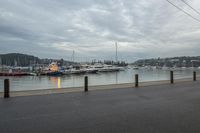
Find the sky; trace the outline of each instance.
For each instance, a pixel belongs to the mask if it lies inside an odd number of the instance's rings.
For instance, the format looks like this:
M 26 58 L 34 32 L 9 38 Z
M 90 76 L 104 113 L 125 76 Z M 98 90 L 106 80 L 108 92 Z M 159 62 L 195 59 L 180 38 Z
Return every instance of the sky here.
M 127 61 L 128 62 L 133 62 L 139 59 L 164 57 L 183 56 L 200 56 L 200 21 L 193 19 L 181 11 L 170 4 L 165 0 L 0 0 L 0 54 L 11 53 L 21 53 L 33 55 L 43 58 L 62 58 L 68 60 L 72 60 L 72 53 L 75 52 L 74 57 L 76 61 L 90 61 L 94 59 L 101 60 L 115 60 L 115 41 L 118 45 L 118 59 Z M 169 0 L 194 17 L 200 20 L 200 14 L 194 11 L 180 0 Z M 199 12 L 200 12 L 200 0 L 184 0 Z

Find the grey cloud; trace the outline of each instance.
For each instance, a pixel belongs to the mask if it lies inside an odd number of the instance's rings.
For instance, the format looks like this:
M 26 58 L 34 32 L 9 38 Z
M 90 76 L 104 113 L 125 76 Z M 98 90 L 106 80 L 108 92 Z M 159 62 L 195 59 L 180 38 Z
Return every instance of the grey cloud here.
M 131 62 L 137 59 L 142 58 L 161 57 L 187 55 L 197 55 L 200 53 L 199 46 L 199 36 L 200 32 L 199 27 L 199 23 L 189 17 L 170 5 L 164 0 L 109 0 L 54 0 L 0 0 L 0 53 L 13 52 L 29 53 L 41 57 L 60 58 L 71 59 L 72 50 L 75 50 L 77 55 L 77 60 L 104 59 L 115 59 L 115 47 L 114 42 L 118 40 L 119 46 L 119 59 L 123 59 Z M 172 1 L 196 17 L 200 19 L 198 15 L 193 12 L 179 0 Z M 198 10 L 200 2 L 196 0 L 187 1 Z

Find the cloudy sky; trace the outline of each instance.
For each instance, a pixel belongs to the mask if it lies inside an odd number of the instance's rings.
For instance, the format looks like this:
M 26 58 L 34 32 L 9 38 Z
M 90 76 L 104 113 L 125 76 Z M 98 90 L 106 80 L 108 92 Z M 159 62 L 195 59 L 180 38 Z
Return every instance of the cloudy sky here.
M 118 51 L 119 59 L 131 62 L 142 58 L 163 57 L 167 57 L 187 55 L 187 56 L 200 55 L 200 22 L 196 21 L 168 3 L 166 0 L 0 0 L 0 54 L 14 52 L 29 54 L 44 58 L 63 58 L 71 61 L 73 49 L 75 52 L 75 60 L 80 61 L 89 61 L 93 59 L 115 59 L 115 42 L 118 41 Z M 187 6 L 180 0 L 170 0 L 175 4 L 195 17 L 195 18 L 200 19 L 200 15 Z M 200 11 L 200 0 L 184 0 L 197 10 Z

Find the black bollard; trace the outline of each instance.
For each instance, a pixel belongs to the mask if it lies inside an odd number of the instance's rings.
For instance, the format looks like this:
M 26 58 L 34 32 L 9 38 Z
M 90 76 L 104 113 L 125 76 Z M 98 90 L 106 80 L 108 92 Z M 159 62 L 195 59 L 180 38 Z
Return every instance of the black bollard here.
M 193 81 L 196 81 L 196 72 L 194 70 L 193 75 Z
M 139 82 L 138 84 L 139 77 L 138 74 L 135 74 L 135 87 L 138 87 L 139 86 Z
M 10 87 L 9 83 L 9 79 L 5 79 L 4 82 L 4 98 L 9 98 L 9 91 Z
M 86 93 L 88 90 L 88 78 L 89 77 L 85 76 L 84 81 L 84 89 Z
M 173 71 L 170 71 L 170 83 L 173 84 L 174 82 L 174 80 Z

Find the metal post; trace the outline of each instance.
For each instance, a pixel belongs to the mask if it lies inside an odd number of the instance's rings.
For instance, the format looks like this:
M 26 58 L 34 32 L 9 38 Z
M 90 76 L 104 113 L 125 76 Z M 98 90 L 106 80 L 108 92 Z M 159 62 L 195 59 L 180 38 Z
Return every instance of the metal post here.
M 87 92 L 88 90 L 88 78 L 89 77 L 85 76 L 84 81 L 84 91 Z
M 138 74 L 135 74 L 135 87 L 138 87 L 139 85 L 138 80 L 139 80 L 138 76 L 139 78 Z
M 174 82 L 174 80 L 173 71 L 170 71 L 170 83 L 173 84 Z
M 5 79 L 4 82 L 4 98 L 9 98 L 9 91 L 10 87 L 9 83 L 9 79 Z
M 193 81 L 196 81 L 196 72 L 194 70 L 193 75 Z

